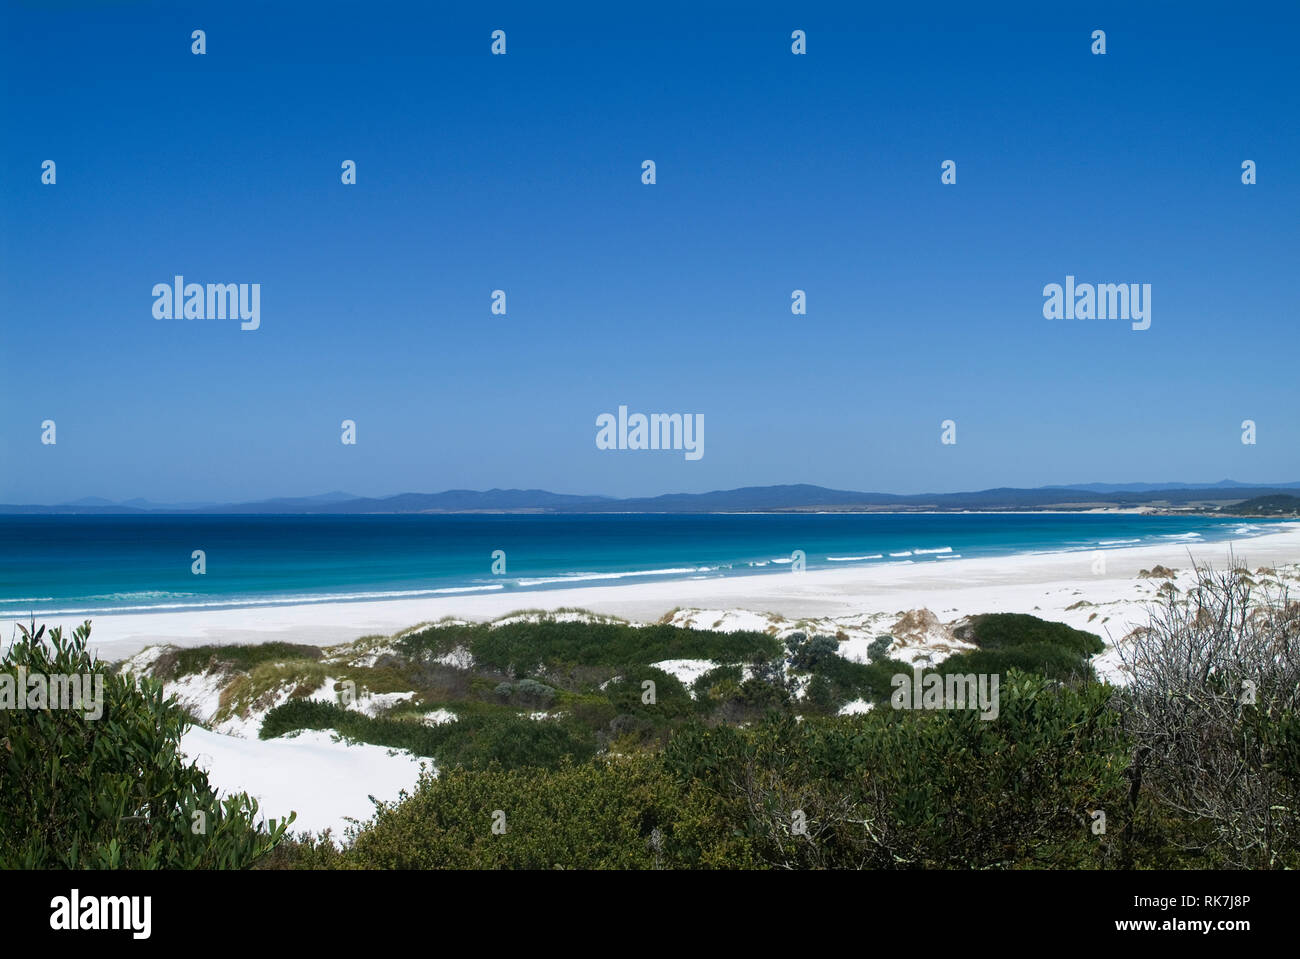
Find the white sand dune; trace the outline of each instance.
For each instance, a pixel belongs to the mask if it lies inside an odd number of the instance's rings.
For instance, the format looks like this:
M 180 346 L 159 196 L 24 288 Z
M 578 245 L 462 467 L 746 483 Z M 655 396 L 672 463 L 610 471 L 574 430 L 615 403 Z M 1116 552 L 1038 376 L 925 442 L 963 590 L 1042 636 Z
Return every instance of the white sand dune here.
M 371 796 L 384 801 L 395 801 L 402 790 L 411 791 L 419 778 L 421 761 L 405 752 L 367 744 L 344 744 L 329 732 L 305 731 L 293 737 L 269 740 L 237 738 L 194 727 L 185 734 L 180 745 L 184 753 L 208 773 L 210 781 L 224 794 L 244 791 L 259 801 L 259 817 L 281 820 L 292 811 L 298 814 L 290 829 L 293 833 L 331 828 L 336 839 L 342 839 L 348 817 L 364 821 L 374 813 Z

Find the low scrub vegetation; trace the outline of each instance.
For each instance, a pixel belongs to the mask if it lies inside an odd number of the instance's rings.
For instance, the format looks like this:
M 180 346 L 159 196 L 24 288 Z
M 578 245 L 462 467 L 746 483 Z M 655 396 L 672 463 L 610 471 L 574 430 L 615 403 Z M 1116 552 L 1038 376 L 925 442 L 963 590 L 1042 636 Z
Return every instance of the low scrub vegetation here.
M 183 758 L 178 747 L 188 719 L 173 699 L 164 696 L 161 682 L 146 678 L 138 681 L 108 668 L 88 653 L 89 622 L 65 637 L 61 629 L 25 628 L 0 661 L 0 690 L 14 691 L 18 677 L 82 677 L 82 709 L 61 699 L 0 707 L 0 868 L 245 868 L 258 862 L 283 838 L 288 822 L 261 824 L 256 802 L 243 793 L 219 799 L 201 769 Z
M 497 626 L 442 623 L 350 647 L 214 647 L 157 659 L 159 675 L 221 674 L 231 707 L 280 691 L 261 725 L 265 739 L 318 729 L 432 759 L 415 789 L 340 836 L 284 836 L 284 824 L 259 827 L 247 796 L 217 802 L 201 772 L 185 764 L 176 750 L 186 717 L 151 678 L 138 682 L 89 661 L 83 628 L 73 638 L 27 636 L 7 654 L 4 670 L 35 663 L 100 670 L 110 682 L 111 725 L 97 726 L 71 713 L 0 714 L 7 785 L 0 799 L 0 865 L 312 868 L 932 868 L 1300 868 L 1300 609 L 1277 583 L 1265 588 L 1239 573 L 1199 570 L 1195 587 L 1162 595 L 1148 625 L 1121 643 L 1126 685 L 1098 682 L 1090 660 L 1105 648 L 1098 636 L 1029 615 L 974 616 L 954 631 L 965 646 L 941 663 L 918 670 L 889 656 L 899 645 L 886 635 L 871 643 L 866 664 L 841 656 L 842 638 L 815 634 L 710 633 L 662 624 L 640 628 L 612 620 L 561 622 L 524 616 Z M 890 708 L 896 678 L 995 674 L 999 708 Z M 364 692 L 401 692 L 363 711 L 343 693 L 347 683 Z M 199 809 L 211 814 L 212 832 L 192 836 L 186 819 Z
M 1089 659 L 1105 648 L 1097 636 L 1027 615 L 974 616 L 957 635 L 974 646 L 923 672 L 999 674 L 1001 708 L 992 722 L 973 709 L 897 710 L 886 708 L 892 677 L 911 668 L 888 658 L 889 637 L 872 645 L 872 663 L 847 661 L 827 637 L 792 635 L 773 658 L 766 647 L 701 674 L 689 689 L 655 677 L 665 694 L 662 712 L 641 702 L 629 677 L 604 686 L 606 708 L 589 714 L 643 733 L 612 741 L 646 748 L 601 748 L 588 760 L 550 754 L 522 764 L 451 765 L 425 777 L 406 801 L 382 805 L 341 851 L 310 840 L 284 848 L 277 865 L 365 868 L 1273 868 L 1300 868 L 1300 713 L 1300 606 L 1281 594 L 1260 595 L 1247 578 L 1201 570 L 1199 587 L 1185 596 L 1165 594 L 1149 628 L 1126 646 L 1133 683 L 1121 689 L 1097 681 Z M 877 704 L 864 715 L 834 715 L 850 697 Z

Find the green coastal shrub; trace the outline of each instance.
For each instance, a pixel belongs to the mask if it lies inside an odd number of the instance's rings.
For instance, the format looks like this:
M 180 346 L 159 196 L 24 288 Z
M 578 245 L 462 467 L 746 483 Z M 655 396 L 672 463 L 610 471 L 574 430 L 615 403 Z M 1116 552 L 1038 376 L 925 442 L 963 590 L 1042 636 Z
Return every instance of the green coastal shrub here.
M 1125 761 L 1129 744 L 1118 730 L 1108 687 L 1067 688 L 1038 676 L 1011 674 L 1004 685 L 999 720 L 985 722 L 973 711 L 876 711 L 862 716 L 795 719 L 774 714 L 746 728 L 692 721 L 674 730 L 665 750 L 539 767 L 456 769 L 423 778 L 409 799 L 381 805 L 337 864 L 362 868 L 958 868 L 1095 867 L 1116 864 L 1127 835 Z M 1107 810 L 1109 833 L 1098 835 L 1091 828 L 1093 810 Z M 303 861 L 319 861 L 319 851 L 304 850 Z
M 822 677 L 829 683 L 831 699 L 837 706 L 860 698 L 869 702 L 887 701 L 893 690 L 891 683 L 892 677 L 900 673 L 911 674 L 911 667 L 904 663 L 889 659 L 882 659 L 865 664 L 849 660 L 837 654 L 831 654 L 820 658 L 813 669 L 814 675 Z
M 675 733 L 665 752 L 664 763 L 680 786 L 708 790 L 725 811 L 722 817 L 747 837 L 752 854 L 768 866 L 806 868 L 961 868 L 1082 867 L 1107 865 L 1117 854 L 1112 844 L 1090 832 L 1089 810 L 1108 810 L 1111 830 L 1123 829 L 1127 743 L 1119 733 L 1117 715 L 1108 709 L 1110 689 L 1096 684 L 1078 690 L 1055 686 L 1043 678 L 1013 672 L 1002 687 L 999 719 L 986 722 L 974 710 L 896 711 L 881 708 L 862 716 L 814 719 L 771 718 L 750 728 L 688 726 Z
M 889 650 L 893 642 L 893 637 L 888 635 L 882 635 L 875 638 L 869 645 L 867 650 L 869 658 L 873 661 L 887 656 Z
M 481 770 L 494 763 L 508 770 L 525 766 L 557 767 L 565 758 L 578 761 L 592 757 L 597 748 L 595 733 L 569 717 L 537 720 L 507 712 L 465 711 L 455 721 L 429 726 L 412 717 L 402 718 L 374 717 L 327 702 L 295 699 L 269 711 L 258 735 L 264 739 L 275 738 L 303 729 L 332 730 L 349 739 L 360 742 L 408 750 L 415 755 L 432 758 L 440 768 L 458 766 Z
M 87 621 L 66 638 L 61 629 L 21 628 L 21 635 L 0 660 L 0 868 L 41 869 L 53 868 L 138 869 L 247 868 L 269 853 L 283 837 L 290 820 L 259 824 L 257 803 L 242 793 L 219 800 L 203 771 L 183 757 L 178 746 L 189 721 L 174 699 L 164 696 L 160 682 L 121 675 L 93 658 L 86 648 L 91 626 Z M 20 671 L 27 678 L 84 676 L 82 709 L 68 708 L 63 698 L 21 708 L 5 697 L 16 690 Z M 102 692 L 102 715 L 97 713 L 96 688 Z
M 558 672 L 582 666 L 605 666 L 621 668 L 673 659 L 707 659 L 727 663 L 751 661 L 755 657 L 769 659 L 780 654 L 780 644 L 775 638 L 755 632 L 718 633 L 659 624 L 636 627 L 621 622 L 585 622 L 544 619 L 492 625 L 485 624 L 430 627 L 402 638 L 396 644 L 409 655 L 425 652 L 443 654 L 460 645 L 468 649 L 478 666 L 512 676 Z
M 1026 614 L 998 613 L 972 617 L 968 625 L 955 631 L 956 637 L 976 644 L 978 649 L 953 655 L 935 668 L 937 672 L 1000 674 L 1016 669 L 1059 679 L 1079 678 L 1094 679 L 1096 675 L 1088 659 L 1104 651 L 1105 645 L 1098 635 Z
M 657 755 L 639 754 L 547 769 L 531 768 L 450 771 L 423 778 L 412 795 L 400 804 L 378 804 L 376 813 L 343 856 L 343 864 L 356 868 L 444 869 L 641 869 L 725 866 L 733 868 L 758 865 L 748 853 L 746 840 L 734 833 L 711 797 L 682 788 L 668 775 Z
M 257 644 L 210 645 L 180 648 L 168 651 L 154 664 L 153 675 L 159 679 L 170 680 L 216 668 L 249 672 L 259 664 L 299 660 L 319 661 L 323 654 L 319 647 L 281 642 L 269 642 Z
M 652 667 L 633 667 L 628 670 L 626 675 L 612 680 L 605 686 L 604 695 L 619 714 L 637 715 L 659 728 L 697 713 L 697 705 L 684 685 L 673 675 Z M 653 687 L 646 687 L 647 682 L 653 683 Z M 653 701 L 648 701 L 653 691 Z
M 831 656 L 838 655 L 839 644 L 837 640 L 832 637 L 819 634 L 791 648 L 789 662 L 792 669 L 803 671 L 813 670 L 819 663 Z
M 494 692 L 502 700 L 516 706 L 545 710 L 550 708 L 555 703 L 557 692 L 553 687 L 532 679 L 524 678 L 513 683 L 503 682 L 496 686 Z
M 739 665 L 724 665 L 712 669 L 698 676 L 692 685 L 692 690 L 696 699 L 707 699 L 712 695 L 711 690 L 720 683 L 727 681 L 738 687 L 743 677 L 743 668 Z

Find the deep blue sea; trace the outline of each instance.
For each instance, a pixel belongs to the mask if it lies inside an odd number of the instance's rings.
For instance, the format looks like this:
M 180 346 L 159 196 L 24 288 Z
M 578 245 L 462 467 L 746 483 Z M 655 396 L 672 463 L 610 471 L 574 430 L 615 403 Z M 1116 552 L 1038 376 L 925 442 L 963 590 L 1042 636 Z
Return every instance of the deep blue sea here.
M 789 570 L 793 551 L 803 550 L 808 569 L 899 563 L 939 563 L 956 558 L 1067 550 L 1083 551 L 1156 543 L 1192 543 L 1245 538 L 1270 531 L 1273 522 L 1204 517 L 1029 513 L 1025 514 L 397 515 L 347 516 L 0 516 L 0 615 L 14 616 L 218 607 L 462 594 L 748 574 L 778 575 Z M 493 551 L 505 551 L 505 574 L 492 574 Z M 205 552 L 206 574 L 192 573 L 194 550 Z

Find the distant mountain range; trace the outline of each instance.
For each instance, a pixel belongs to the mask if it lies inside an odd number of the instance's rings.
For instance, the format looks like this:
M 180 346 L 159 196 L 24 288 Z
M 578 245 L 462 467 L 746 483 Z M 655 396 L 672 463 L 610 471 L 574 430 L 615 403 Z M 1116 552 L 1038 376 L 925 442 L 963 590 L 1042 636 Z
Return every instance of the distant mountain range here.
M 1216 508 L 1253 498 L 1282 495 L 1300 488 L 1300 482 L 1256 486 L 1225 480 L 1212 484 L 1085 484 L 1027 489 L 1001 488 L 970 492 L 933 494 L 894 494 L 837 490 L 806 484 L 768 486 L 634 498 L 563 494 L 539 490 L 450 490 L 438 493 L 404 493 L 382 498 L 360 497 L 341 492 L 231 504 L 205 503 L 160 504 L 138 498 L 118 503 L 94 497 L 56 505 L 0 505 L 0 514 L 306 514 L 525 512 L 540 513 L 685 513 L 722 512 L 988 510 L 1079 509 L 1102 507 Z
M 1092 492 L 1140 492 L 1172 490 L 1252 490 L 1266 488 L 1263 484 L 1248 484 L 1227 479 L 1211 484 L 1193 484 L 1174 482 L 1165 483 L 1095 484 L 1074 484 L 1055 488 L 1073 490 L 1082 490 Z M 1267 487 L 1272 489 L 1300 488 L 1300 483 L 1289 484 L 1276 484 Z

